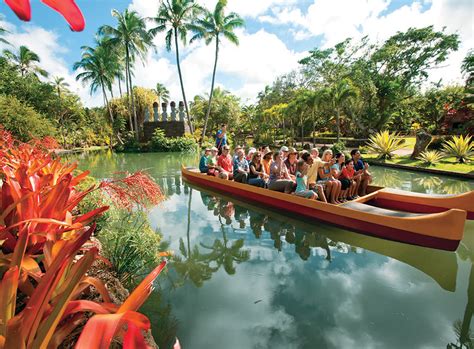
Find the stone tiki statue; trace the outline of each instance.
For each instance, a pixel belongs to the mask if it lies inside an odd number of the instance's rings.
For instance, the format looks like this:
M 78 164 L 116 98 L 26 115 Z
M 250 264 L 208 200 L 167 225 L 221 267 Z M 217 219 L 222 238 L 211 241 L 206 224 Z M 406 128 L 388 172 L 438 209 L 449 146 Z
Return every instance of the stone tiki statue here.
M 185 120 L 185 116 L 184 105 L 183 101 L 180 101 L 179 104 L 179 108 L 178 106 L 179 112 L 179 121 L 184 122 Z
M 168 118 L 167 109 L 167 104 L 168 103 L 164 102 L 162 104 L 162 121 L 165 121 L 166 122 Z
M 170 104 L 171 110 L 171 121 L 176 121 L 176 104 L 173 100 Z
M 159 121 L 159 112 L 158 107 L 159 107 L 157 102 L 154 102 L 153 105 L 153 119 L 155 122 Z

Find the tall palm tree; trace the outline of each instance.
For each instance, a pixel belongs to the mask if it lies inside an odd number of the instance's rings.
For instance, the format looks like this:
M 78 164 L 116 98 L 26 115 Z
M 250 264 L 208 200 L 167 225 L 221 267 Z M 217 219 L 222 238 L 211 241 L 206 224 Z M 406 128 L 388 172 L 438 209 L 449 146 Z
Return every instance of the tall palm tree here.
M 349 99 L 353 98 L 357 96 L 357 91 L 349 79 L 345 78 L 345 79 L 340 80 L 333 85 L 325 89 L 324 93 L 325 97 L 324 99 L 328 101 L 334 109 L 336 113 L 337 141 L 338 143 L 340 139 L 340 115 L 343 104 Z
M 203 130 L 202 137 L 205 137 L 209 117 L 211 109 L 217 64 L 219 52 L 219 46 L 222 36 L 235 45 L 239 45 L 239 41 L 237 35 L 233 32 L 237 28 L 243 27 L 245 24 L 244 20 L 237 14 L 233 12 L 226 16 L 225 17 L 224 11 L 227 4 L 227 0 L 219 0 L 217 3 L 213 12 L 206 10 L 204 18 L 197 19 L 194 24 L 191 24 L 190 29 L 195 33 L 190 42 L 203 38 L 207 46 L 213 41 L 215 41 L 215 58 L 211 86 L 211 90 L 209 96 L 209 100 Z
M 10 32 L 7 31 L 7 30 L 1 27 L 0 28 L 0 43 L 3 43 L 7 45 L 11 44 L 6 40 L 7 39 L 5 39 L 1 37 Z
M 99 87 L 102 91 L 105 105 L 108 111 L 112 125 L 114 122 L 114 118 L 108 102 L 106 90 L 110 90 L 117 70 L 117 61 L 113 59 L 108 48 L 109 44 L 105 38 L 103 38 L 98 41 L 96 47 L 83 46 L 81 60 L 72 66 L 75 71 L 80 70 L 80 73 L 76 76 L 76 80 L 81 81 L 90 85 L 90 95 L 96 92 Z
M 58 94 L 59 99 L 61 100 L 61 91 L 67 90 L 67 89 L 70 85 L 67 83 L 63 77 L 57 77 L 57 76 L 53 78 L 53 82 L 51 84 L 56 90 Z
M 128 95 L 131 99 L 132 112 L 135 130 L 136 139 L 138 140 L 139 136 L 138 122 L 133 91 L 132 75 L 131 70 L 136 58 L 140 58 L 143 62 L 149 49 L 152 45 L 152 36 L 147 30 L 145 20 L 135 11 L 131 11 L 127 9 L 122 13 L 114 9 L 111 15 L 117 19 L 117 27 L 115 28 L 106 24 L 99 29 L 99 34 L 110 37 L 111 44 L 118 48 L 122 48 L 125 53 L 125 76 L 128 88 Z
M 155 35 L 159 32 L 167 31 L 165 41 L 167 50 L 171 51 L 173 36 L 176 55 L 176 59 L 182 94 L 189 126 L 193 135 L 194 131 L 190 116 L 189 109 L 186 97 L 180 63 L 178 36 L 185 46 L 186 43 L 187 33 L 193 21 L 196 20 L 197 15 L 204 10 L 192 0 L 167 0 L 162 2 L 156 16 L 149 20 L 153 21 L 157 26 L 149 31 L 154 35 Z
M 162 103 L 160 102 L 168 103 L 169 99 L 169 90 L 162 84 L 157 82 L 156 87 L 153 91 L 157 95 L 158 99 L 158 104 Z
M 20 46 L 18 52 L 14 52 L 9 50 L 4 50 L 4 56 L 9 59 L 10 59 L 20 72 L 22 76 L 30 73 L 34 75 L 39 74 L 44 77 L 48 77 L 48 73 L 37 65 L 37 63 L 40 63 L 40 57 L 34 52 L 29 49 L 25 46 Z

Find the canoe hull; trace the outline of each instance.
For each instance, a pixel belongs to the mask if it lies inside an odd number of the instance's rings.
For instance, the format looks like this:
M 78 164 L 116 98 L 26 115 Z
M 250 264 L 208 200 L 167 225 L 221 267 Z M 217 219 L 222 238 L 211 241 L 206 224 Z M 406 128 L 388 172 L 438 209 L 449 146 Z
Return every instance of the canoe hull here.
M 467 219 L 474 220 L 474 191 L 458 195 L 432 196 L 425 194 L 414 193 L 390 189 L 378 190 L 377 194 L 370 203 L 375 206 L 384 208 L 409 212 L 422 213 L 437 213 L 446 211 L 453 208 L 467 211 Z
M 254 203 L 259 203 L 266 207 L 271 207 L 284 210 L 290 212 L 312 219 L 320 221 L 372 236 L 427 247 L 451 251 L 456 250 L 462 237 L 462 232 L 459 238 L 454 237 L 447 238 L 425 235 L 412 232 L 405 229 L 383 225 L 383 216 L 379 222 L 369 222 L 363 214 L 358 218 L 348 217 L 343 214 L 321 210 L 285 200 L 279 198 L 274 196 L 262 195 L 259 189 L 242 184 L 238 185 L 227 185 L 226 181 L 222 180 L 210 179 L 209 176 L 197 175 L 189 171 L 183 169 L 183 177 L 190 182 L 203 187 L 208 188 L 247 200 Z

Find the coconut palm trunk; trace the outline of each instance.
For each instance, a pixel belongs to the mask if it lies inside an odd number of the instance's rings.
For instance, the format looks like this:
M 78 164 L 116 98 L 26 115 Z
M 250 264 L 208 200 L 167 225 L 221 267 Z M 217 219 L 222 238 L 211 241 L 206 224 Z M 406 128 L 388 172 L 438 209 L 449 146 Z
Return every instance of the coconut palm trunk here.
M 127 104 L 129 112 L 129 119 L 130 129 L 133 133 L 134 132 L 134 128 L 132 118 L 132 113 L 130 112 L 131 108 L 130 99 L 130 90 L 128 77 L 129 71 L 128 67 L 128 63 L 126 61 L 125 70 L 125 80 L 126 84 L 127 100 Z
M 128 76 L 130 92 L 131 99 L 132 113 L 135 131 L 135 137 L 138 142 L 139 139 L 139 132 L 137 116 L 135 104 L 135 100 L 133 91 L 133 87 L 130 69 L 130 60 L 129 49 L 127 45 L 126 48 L 126 64 L 128 68 Z
M 207 126 L 209 117 L 210 115 L 212 99 L 213 99 L 213 92 L 214 88 L 216 71 L 218 59 L 219 47 L 219 38 L 217 35 L 216 40 L 216 42 L 215 59 L 212 78 L 210 96 L 209 94 L 209 99 L 208 106 L 206 114 L 204 126 L 202 135 L 201 140 L 203 140 L 206 135 Z
M 174 34 L 176 53 L 176 58 L 178 71 L 180 82 L 183 99 L 184 104 L 187 116 L 188 124 L 192 135 L 194 132 L 193 126 L 190 117 L 188 105 L 185 93 L 182 75 L 181 71 L 179 54 L 178 41 L 178 34 L 176 26 L 174 29 Z
M 108 99 L 106 93 L 105 87 L 103 82 L 101 78 L 101 85 L 102 91 L 104 98 L 105 105 L 109 114 L 109 115 L 111 121 L 112 126 L 114 122 L 114 118 L 108 102 Z
M 340 140 L 340 112 L 338 106 L 336 109 L 336 122 L 337 136 L 336 141 L 339 142 Z

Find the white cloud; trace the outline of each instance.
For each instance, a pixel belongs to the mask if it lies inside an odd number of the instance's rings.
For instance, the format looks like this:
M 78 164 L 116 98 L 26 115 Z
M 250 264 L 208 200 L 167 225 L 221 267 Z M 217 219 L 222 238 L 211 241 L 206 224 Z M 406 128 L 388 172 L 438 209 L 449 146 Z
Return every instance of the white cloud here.
M 260 22 L 289 26 L 295 40 L 306 40 L 312 37 L 322 36 L 323 47 L 330 47 L 348 37 L 359 38 L 368 34 L 371 40 L 379 42 L 383 41 L 398 31 L 404 31 L 411 27 L 424 27 L 433 24 L 436 30 L 440 30 L 445 26 L 448 33 L 459 33 L 461 41 L 459 51 L 452 53 L 446 63 L 439 69 L 433 70 L 430 75 L 430 81 L 438 81 L 441 77 L 445 83 L 462 81 L 460 70 L 461 62 L 470 48 L 474 47 L 474 43 L 472 25 L 474 9 L 474 3 L 469 0 L 450 1 L 446 0 L 415 1 L 410 4 L 404 5 L 388 13 L 385 12 L 393 0 L 354 0 L 350 1 L 338 0 L 315 0 L 304 14 L 298 7 L 272 9 L 272 14 L 259 17 Z

